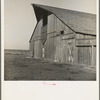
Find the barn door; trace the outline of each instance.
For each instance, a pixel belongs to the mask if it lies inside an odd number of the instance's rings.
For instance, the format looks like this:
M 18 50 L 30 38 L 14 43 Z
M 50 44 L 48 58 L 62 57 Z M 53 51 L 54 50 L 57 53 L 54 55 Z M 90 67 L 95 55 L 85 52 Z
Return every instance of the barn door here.
M 91 65 L 92 57 L 92 47 L 88 46 L 89 47 L 78 47 L 78 63 L 81 64 Z
M 60 49 L 61 55 L 61 62 L 68 63 L 68 64 L 72 64 L 73 62 L 73 39 L 69 39 L 71 40 L 61 40 L 61 51 Z
M 73 62 L 73 39 L 67 40 L 63 40 L 62 37 L 59 36 L 55 38 L 55 45 L 56 43 L 55 47 L 56 46 L 54 51 L 55 53 L 55 59 L 54 60 L 58 62 L 72 64 Z

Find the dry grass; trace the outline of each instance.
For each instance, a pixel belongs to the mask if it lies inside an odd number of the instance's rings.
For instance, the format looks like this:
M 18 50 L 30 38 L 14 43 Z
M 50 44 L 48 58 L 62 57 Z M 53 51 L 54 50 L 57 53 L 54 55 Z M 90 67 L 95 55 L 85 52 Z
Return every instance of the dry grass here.
M 74 66 L 66 64 L 62 64 L 54 63 L 49 61 L 38 59 L 29 58 L 24 55 L 7 54 L 5 54 L 5 70 L 4 75 L 5 73 L 4 78 L 6 80 L 63 80 L 61 81 L 66 80 L 86 80 L 84 81 L 89 80 L 96 80 L 96 73 L 95 68 L 91 68 L 79 66 Z

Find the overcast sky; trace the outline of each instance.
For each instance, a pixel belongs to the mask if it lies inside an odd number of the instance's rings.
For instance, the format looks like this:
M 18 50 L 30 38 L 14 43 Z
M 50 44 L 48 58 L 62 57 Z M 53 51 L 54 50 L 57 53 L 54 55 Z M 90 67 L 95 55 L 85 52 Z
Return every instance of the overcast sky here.
M 33 3 L 39 4 L 52 6 L 57 7 L 68 9 L 79 11 L 91 13 L 96 14 L 96 0 L 4 0 L 4 33 L 5 31 L 4 36 L 4 40 L 5 44 L 4 45 L 5 49 L 29 49 L 29 40 L 31 36 L 33 31 L 36 24 L 36 20 L 35 16 L 34 11 L 31 5 Z

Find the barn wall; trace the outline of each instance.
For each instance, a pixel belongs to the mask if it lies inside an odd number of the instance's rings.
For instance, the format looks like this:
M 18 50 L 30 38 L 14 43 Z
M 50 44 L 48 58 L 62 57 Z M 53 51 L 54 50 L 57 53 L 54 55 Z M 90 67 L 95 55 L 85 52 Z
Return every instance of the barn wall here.
M 33 36 L 30 43 L 30 50 L 32 55 L 36 58 L 43 58 L 57 62 L 59 62 L 71 64 L 76 64 L 91 65 L 95 66 L 96 64 L 96 37 L 94 36 L 81 34 L 77 34 L 75 33 L 62 22 L 53 14 L 52 14 L 48 16 L 48 23 L 47 21 L 48 25 L 43 27 L 42 22 L 44 21 L 40 20 L 40 22 L 38 24 Z M 43 31 L 47 32 L 47 34 L 48 35 L 42 36 L 41 32 Z M 65 34 L 61 34 L 61 31 L 65 32 L 63 33 Z M 44 40 L 46 40 L 44 44 L 43 43 Z M 45 38 L 43 41 L 43 37 Z M 47 31 L 46 29 L 47 27 Z M 46 38 L 44 37 L 46 36 Z
M 76 44 L 76 59 L 77 57 L 76 61 L 77 63 L 82 64 L 95 66 L 96 64 L 96 36 L 87 35 L 81 34 L 77 34 L 76 37 L 75 46 Z
M 54 15 L 53 14 L 48 16 L 48 20 L 47 35 L 48 33 L 47 37 L 46 48 L 45 52 L 46 54 L 46 58 L 54 61 L 66 63 L 66 62 L 68 63 L 72 63 L 74 62 L 73 57 L 74 57 L 74 53 L 73 49 L 74 50 L 73 48 L 75 47 L 74 37 L 75 33 L 71 30 L 63 23 Z M 61 34 L 61 31 L 64 31 L 64 34 Z
M 41 32 L 42 22 L 44 21 L 40 20 L 36 28 L 33 36 L 30 42 L 30 50 L 31 56 L 32 54 L 34 58 L 41 58 L 41 51 L 42 53 L 41 46 L 42 46 L 41 43 Z
M 30 41 L 29 44 L 29 52 L 30 50 L 29 54 L 32 58 L 33 54 L 34 56 L 33 51 L 33 45 L 34 45 L 32 41 Z
M 48 16 L 48 20 L 47 35 L 48 33 L 47 37 L 47 41 L 46 43 L 45 52 L 46 58 L 51 60 L 64 63 L 75 64 L 90 65 L 95 66 L 96 64 L 96 36 L 87 35 L 81 34 L 77 34 L 75 33 L 59 20 L 56 16 L 52 14 L 53 15 Z M 64 34 L 61 34 L 61 31 L 64 31 Z

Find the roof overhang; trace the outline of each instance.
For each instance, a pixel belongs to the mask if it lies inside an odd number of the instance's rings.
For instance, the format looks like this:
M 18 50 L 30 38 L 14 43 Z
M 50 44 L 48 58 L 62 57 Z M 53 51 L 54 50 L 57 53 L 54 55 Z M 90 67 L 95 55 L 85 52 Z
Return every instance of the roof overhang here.
M 70 9 L 65 9 L 53 7 L 43 5 L 35 4 L 30 4 L 33 6 L 37 21 L 38 22 L 42 19 L 43 15 L 47 14 L 48 15 L 53 14 L 68 27 L 73 31 L 76 33 L 81 34 L 93 35 L 96 36 L 96 16 L 95 14 L 91 14 L 77 11 L 69 10 Z M 33 33 L 34 35 L 34 32 Z
M 39 7 L 35 4 L 31 4 L 34 9 L 34 10 L 36 17 L 37 21 L 41 21 L 40 20 L 43 16 L 43 15 L 47 14 L 45 15 L 50 15 L 52 13 L 47 10 L 43 9 Z

